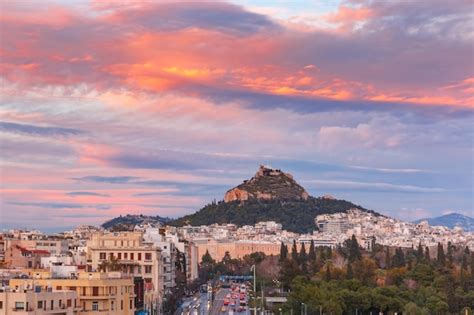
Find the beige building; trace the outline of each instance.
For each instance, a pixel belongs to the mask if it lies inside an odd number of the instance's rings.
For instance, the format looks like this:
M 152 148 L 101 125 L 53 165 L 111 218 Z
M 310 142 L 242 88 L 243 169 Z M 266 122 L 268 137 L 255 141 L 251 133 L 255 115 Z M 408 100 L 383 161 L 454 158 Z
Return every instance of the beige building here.
M 14 314 L 17 315 L 45 315 L 49 314 L 62 315 L 73 315 L 78 314 L 79 309 L 79 305 L 76 292 L 69 290 L 52 290 L 48 291 L 34 290 L 31 288 L 23 288 L 13 289 L 0 288 L 0 315 Z
M 21 243 L 25 241 L 19 240 L 5 240 L 4 246 L 6 247 L 4 257 L 4 267 L 11 268 L 13 267 L 18 268 L 39 268 L 41 264 L 41 258 L 50 256 L 50 252 L 42 249 L 28 248 Z
M 163 282 L 163 265 L 160 248 L 144 242 L 142 232 L 97 232 L 92 235 L 91 239 L 88 243 L 88 258 L 87 262 L 94 272 L 104 268 L 107 270 L 120 270 L 125 276 L 142 278 L 144 282 L 145 309 L 159 309 L 162 301 L 164 291 Z
M 52 278 L 50 271 L 34 271 L 32 270 L 28 272 L 30 279 L 11 279 L 9 284 L 11 288 L 16 290 L 29 287 L 41 287 L 43 291 L 54 290 L 69 290 L 74 291 L 77 295 L 77 301 L 78 315 L 133 315 L 135 311 L 134 298 L 135 299 L 133 278 L 122 278 L 120 272 L 105 273 L 89 272 L 79 272 L 70 278 Z M 57 314 L 69 314 L 67 313 L 54 313 Z
M 237 258 L 239 259 L 256 252 L 262 252 L 266 255 L 279 255 L 281 243 L 276 243 L 260 241 L 224 241 L 208 240 L 202 241 L 198 240 L 194 240 L 194 242 L 197 247 L 197 254 L 200 262 L 202 260 L 202 256 L 208 251 L 212 258 L 217 261 L 221 261 L 227 251 L 232 258 Z

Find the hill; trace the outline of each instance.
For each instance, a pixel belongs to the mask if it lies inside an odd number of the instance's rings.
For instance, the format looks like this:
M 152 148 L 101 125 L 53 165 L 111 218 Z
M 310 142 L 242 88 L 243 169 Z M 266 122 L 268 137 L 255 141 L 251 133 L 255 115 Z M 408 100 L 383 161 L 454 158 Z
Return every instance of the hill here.
M 358 208 L 362 210 L 367 210 L 348 201 L 335 199 L 331 196 L 316 198 L 309 196 L 305 189 L 294 180 L 291 174 L 264 166 L 260 166 L 255 175 L 241 184 L 227 191 L 223 201 L 208 204 L 196 213 L 182 217 L 169 223 L 174 226 L 191 225 L 202 225 L 232 223 L 239 225 L 252 225 L 261 221 L 275 221 L 282 224 L 283 229 L 300 233 L 310 232 L 316 228 L 314 220 L 317 215 L 344 212 L 352 208 Z
M 215 223 L 233 223 L 240 226 L 245 225 L 252 225 L 261 221 L 275 221 L 282 224 L 283 229 L 299 233 L 307 233 L 315 230 L 314 218 L 318 215 L 340 212 L 344 212 L 352 208 L 358 208 L 362 210 L 367 210 L 348 201 L 325 198 L 317 198 L 309 197 L 305 200 L 249 200 L 242 202 L 237 200 L 228 202 L 221 201 L 216 203 L 212 203 L 204 207 L 196 213 L 185 216 L 169 223 L 169 225 L 177 226 L 190 225 L 207 225 Z
M 132 230 L 137 225 L 145 224 L 158 225 L 162 225 L 166 224 L 171 221 L 171 219 L 158 216 L 133 215 L 132 215 L 127 215 L 123 216 L 121 215 L 108 221 L 104 222 L 101 226 L 105 229 L 116 231 L 127 231 Z
M 427 221 L 429 225 L 434 226 L 445 226 L 452 229 L 456 227 L 461 227 L 464 231 L 469 232 L 474 232 L 474 218 L 469 217 L 458 213 L 452 213 L 437 217 L 420 219 L 413 222 L 415 223 L 419 223 L 423 221 Z

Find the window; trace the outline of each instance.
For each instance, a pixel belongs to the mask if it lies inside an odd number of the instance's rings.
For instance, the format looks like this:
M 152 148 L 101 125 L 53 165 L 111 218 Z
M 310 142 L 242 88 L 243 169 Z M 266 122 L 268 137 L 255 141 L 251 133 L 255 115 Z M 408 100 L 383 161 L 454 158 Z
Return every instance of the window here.
M 95 296 L 98 296 L 99 294 L 99 287 L 93 287 L 93 294 L 91 295 Z
M 38 309 L 42 309 L 43 307 L 43 301 L 38 301 L 37 306 Z
M 124 253 L 124 259 L 128 259 L 128 253 Z
M 142 253 L 138 253 L 137 256 L 138 254 L 138 260 L 141 260 L 142 258 Z
M 118 253 L 118 255 L 117 253 L 118 259 L 122 259 L 122 253 Z
M 69 299 L 67 301 L 67 306 L 68 308 L 72 306 L 72 301 L 73 300 Z
M 123 310 L 123 300 L 121 300 L 121 310 Z
M 104 252 L 100 252 L 99 257 L 101 260 L 105 260 L 106 258 L 106 253 Z
M 129 307 L 130 305 L 130 309 L 133 309 L 133 300 L 130 300 Z
M 111 309 L 113 312 L 114 308 L 114 301 L 111 301 Z
M 51 300 L 50 303 L 50 309 L 53 310 L 54 308 L 54 300 Z
M 0 309 L 3 309 L 3 301 L 0 301 Z
M 152 254 L 150 253 L 145 253 L 145 260 L 152 260 Z
M 95 300 L 92 304 L 92 310 L 94 311 L 98 311 L 99 309 L 98 302 L 96 301 Z
M 151 273 L 152 271 L 152 266 L 145 266 L 145 273 Z
M 62 300 L 59 300 L 59 306 L 61 309 L 62 305 Z
M 133 260 L 134 260 L 134 253 L 131 253 L 130 255 L 130 259 Z
M 58 286 L 57 285 L 56 290 L 62 290 L 62 286 Z
M 15 309 L 18 310 L 24 310 L 25 306 L 24 307 L 24 302 L 15 302 Z

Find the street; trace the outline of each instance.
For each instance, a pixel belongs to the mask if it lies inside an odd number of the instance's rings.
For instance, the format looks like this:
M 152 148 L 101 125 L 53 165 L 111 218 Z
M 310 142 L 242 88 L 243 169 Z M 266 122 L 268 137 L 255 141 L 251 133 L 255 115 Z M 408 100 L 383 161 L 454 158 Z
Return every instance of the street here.
M 222 314 L 221 310 L 224 305 L 224 297 L 232 291 L 229 289 L 225 289 L 223 288 L 219 290 L 215 297 L 214 302 L 211 309 L 210 315 L 218 315 Z

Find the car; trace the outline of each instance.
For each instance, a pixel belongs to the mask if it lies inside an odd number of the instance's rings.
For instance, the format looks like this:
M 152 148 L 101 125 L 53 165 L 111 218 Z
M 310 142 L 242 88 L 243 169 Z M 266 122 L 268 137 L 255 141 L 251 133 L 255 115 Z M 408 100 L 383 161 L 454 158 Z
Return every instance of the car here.
M 227 308 L 224 306 L 222 306 L 221 311 L 223 313 L 227 312 Z
M 225 306 L 229 304 L 229 299 L 225 298 L 224 300 L 224 304 Z

